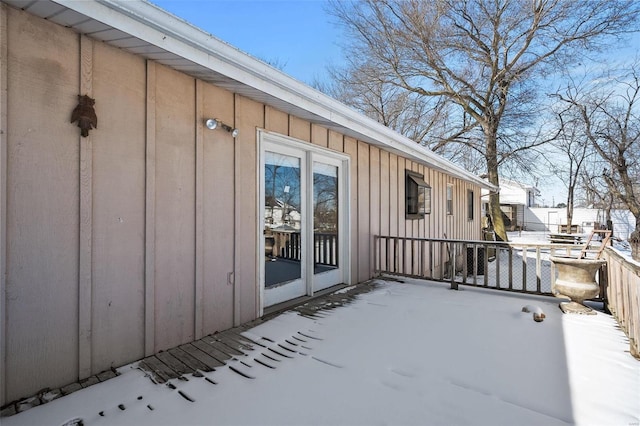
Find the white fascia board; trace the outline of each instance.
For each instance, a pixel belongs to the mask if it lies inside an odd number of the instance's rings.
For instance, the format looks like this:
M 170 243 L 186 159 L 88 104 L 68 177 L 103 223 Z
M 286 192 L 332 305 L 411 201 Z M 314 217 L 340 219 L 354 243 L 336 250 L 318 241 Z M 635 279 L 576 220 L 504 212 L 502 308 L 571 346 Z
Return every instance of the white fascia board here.
M 493 191 L 498 190 L 495 186 L 383 125 L 359 113 L 338 101 L 226 43 L 183 20 L 146 1 L 127 1 L 105 0 L 86 1 L 68 0 L 54 0 L 55 2 L 186 59 L 311 113 L 363 136 L 364 141 L 374 141 L 393 150 L 403 153 L 412 159 Z

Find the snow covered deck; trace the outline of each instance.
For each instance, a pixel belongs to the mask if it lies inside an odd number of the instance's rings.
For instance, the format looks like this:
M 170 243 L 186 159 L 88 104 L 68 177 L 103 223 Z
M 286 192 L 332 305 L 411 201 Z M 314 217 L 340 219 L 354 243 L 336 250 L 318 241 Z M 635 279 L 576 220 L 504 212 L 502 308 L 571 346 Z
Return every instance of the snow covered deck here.
M 136 363 L 119 369 L 122 375 L 3 420 L 2 425 L 61 425 L 79 418 L 84 425 L 116 424 L 157 425 L 161 424 L 328 425 L 415 424 L 546 424 L 637 424 L 640 420 L 640 363 L 628 354 L 628 342 L 612 317 L 601 313 L 593 316 L 563 315 L 552 298 L 465 287 L 455 292 L 443 284 L 406 278 L 405 283 L 379 280 L 373 291 L 358 295 L 352 303 L 330 309 L 301 308 L 287 312 L 241 333 L 256 344 L 228 360 L 223 367 L 155 385 Z M 532 313 L 521 312 L 525 304 L 544 310 L 545 321 L 533 322 Z M 325 308 L 334 306 L 339 295 L 326 299 Z

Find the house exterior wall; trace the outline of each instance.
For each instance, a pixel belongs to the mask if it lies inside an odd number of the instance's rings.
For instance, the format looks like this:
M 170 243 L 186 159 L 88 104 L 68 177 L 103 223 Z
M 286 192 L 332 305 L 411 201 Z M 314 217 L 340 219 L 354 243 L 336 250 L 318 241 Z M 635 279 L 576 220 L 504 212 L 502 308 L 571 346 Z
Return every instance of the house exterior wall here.
M 227 91 L 148 60 L 124 52 L 3 4 L 0 8 L 0 53 L 0 81 L 5 81 L 0 121 L 3 125 L 0 172 L 2 193 L 2 266 L 2 386 L 1 405 L 48 387 L 53 388 L 256 318 L 260 307 L 257 264 L 258 210 L 257 129 L 265 129 L 351 156 L 350 177 L 351 282 L 356 283 L 373 277 L 373 234 L 420 237 L 480 239 L 480 187 Z M 421 220 L 405 220 L 405 168 L 423 174 L 432 188 L 432 213 Z M 98 126 L 84 139 L 70 119 L 79 93 L 95 97 Z M 215 117 L 240 129 L 236 140 L 225 131 L 208 131 L 202 119 Z M 445 214 L 447 183 L 454 184 L 454 215 Z M 474 219 L 467 219 L 467 190 L 475 191 Z
M 49 382 L 60 383 L 68 381 L 68 372 L 78 370 L 78 329 L 79 195 L 79 140 L 68 127 L 69 113 L 75 105 L 79 78 L 78 37 L 62 28 L 34 25 L 33 21 L 11 11 L 7 17 L 6 33 L 0 36 L 7 47 L 7 57 L 2 65 L 8 85 L 6 120 L 6 174 L 2 189 L 6 194 L 6 210 L 2 216 L 6 223 L 6 268 L 2 275 L 6 275 L 6 295 L 3 313 L 6 346 L 3 385 L 8 389 L 21 392 L 39 390 L 33 387 L 44 376 Z M 52 365 L 48 372 L 38 371 L 37 365 Z M 22 396 L 9 391 L 8 398 Z M 19 40 L 24 33 L 30 35 Z M 8 42 L 13 37 L 16 43 Z
M 503 204 L 519 204 L 530 207 L 535 203 L 535 195 L 534 188 L 514 182 L 506 180 L 500 182 L 500 202 Z

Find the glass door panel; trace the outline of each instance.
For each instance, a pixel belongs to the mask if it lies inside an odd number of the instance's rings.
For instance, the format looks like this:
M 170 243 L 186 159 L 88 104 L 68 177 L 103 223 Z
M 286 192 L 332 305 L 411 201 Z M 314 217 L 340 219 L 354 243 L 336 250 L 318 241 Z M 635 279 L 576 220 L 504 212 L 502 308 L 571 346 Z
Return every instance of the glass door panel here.
M 339 166 L 313 161 L 313 251 L 314 291 L 336 284 L 341 282 L 338 270 L 340 266 L 340 250 L 339 219 L 340 215 L 339 206 Z
M 304 256 L 304 238 L 302 230 L 302 223 L 303 207 L 302 200 L 303 194 L 301 169 L 302 161 L 300 157 L 273 152 L 265 151 L 264 172 L 264 195 L 265 281 L 265 289 L 266 305 L 277 303 L 305 294 L 306 288 L 302 279 Z

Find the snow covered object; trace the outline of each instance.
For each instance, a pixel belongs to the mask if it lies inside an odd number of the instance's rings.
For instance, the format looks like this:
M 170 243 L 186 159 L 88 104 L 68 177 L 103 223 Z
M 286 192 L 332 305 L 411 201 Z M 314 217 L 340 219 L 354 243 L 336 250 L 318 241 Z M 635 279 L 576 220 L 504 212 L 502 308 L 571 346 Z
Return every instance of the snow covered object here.
M 522 308 L 522 312 L 531 313 L 533 314 L 533 320 L 536 322 L 542 322 L 546 316 L 542 310 L 539 306 L 529 305 L 527 305 Z

